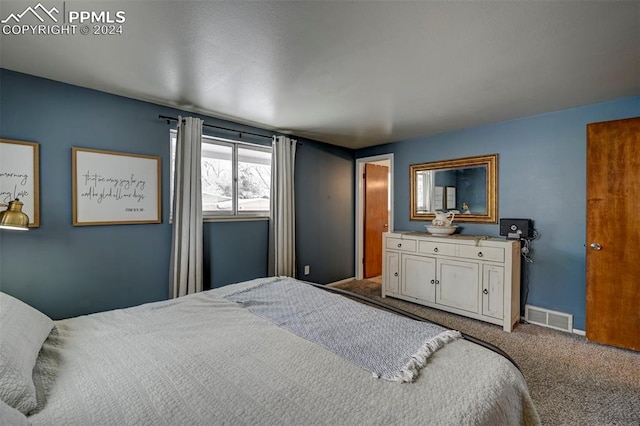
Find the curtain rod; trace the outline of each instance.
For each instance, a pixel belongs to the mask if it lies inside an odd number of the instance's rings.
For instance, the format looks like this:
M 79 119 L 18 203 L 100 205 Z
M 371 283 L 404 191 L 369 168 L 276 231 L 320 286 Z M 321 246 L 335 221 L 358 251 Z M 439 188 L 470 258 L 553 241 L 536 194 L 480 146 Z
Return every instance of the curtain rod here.
M 239 137 L 242 137 L 242 134 L 246 134 L 254 136 L 262 137 L 263 138 L 272 139 L 272 136 L 268 136 L 250 132 L 218 126 L 213 125 L 205 123 L 202 123 L 204 127 L 214 128 L 229 131 L 234 132 L 239 134 Z M 158 119 L 163 119 L 167 120 L 167 125 L 171 121 L 178 121 L 178 119 L 174 117 L 159 115 Z

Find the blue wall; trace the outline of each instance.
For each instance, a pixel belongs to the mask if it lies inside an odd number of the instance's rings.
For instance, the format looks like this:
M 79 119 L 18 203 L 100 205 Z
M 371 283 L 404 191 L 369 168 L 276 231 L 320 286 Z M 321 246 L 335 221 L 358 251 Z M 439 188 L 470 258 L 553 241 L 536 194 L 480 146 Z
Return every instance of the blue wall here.
M 354 159 L 352 151 L 325 144 L 305 144 L 296 155 L 296 187 L 301 189 L 296 191 L 296 224 L 297 266 L 298 276 L 302 279 L 322 283 L 330 283 L 354 276 L 355 234 L 355 206 Z M 310 265 L 310 273 L 307 277 L 303 275 L 304 265 Z M 329 226 L 324 226 L 328 218 L 334 218 Z
M 587 123 L 640 116 L 640 95 L 608 102 L 538 115 L 434 136 L 402 141 L 356 151 L 356 158 L 394 152 L 394 229 L 423 231 L 425 222 L 409 220 L 409 184 L 407 171 L 410 164 L 497 153 L 499 154 L 499 217 L 531 218 L 542 237 L 532 243 L 532 256 L 534 263 L 523 267 L 529 285 L 528 304 L 574 314 L 574 328 L 585 330 L 585 285 L 586 169 L 586 127 Z M 461 233 L 468 234 L 499 236 L 499 225 L 477 224 L 458 224 L 464 227 Z
M 39 142 L 40 146 L 40 226 L 25 233 L 0 232 L 0 289 L 32 305 L 55 319 L 167 299 L 171 230 L 169 222 L 169 126 L 157 116 L 196 115 L 174 109 L 0 69 L 0 138 Z M 351 151 L 300 138 L 303 146 L 298 149 L 296 173 L 296 196 L 310 218 L 299 217 L 298 261 L 319 266 L 310 279 L 322 283 L 353 276 L 353 261 L 334 262 L 334 257 L 353 259 L 353 202 L 351 193 L 353 186 L 353 163 Z M 162 157 L 162 224 L 72 227 L 71 150 L 73 146 L 155 155 Z M 267 275 L 268 221 L 206 223 L 204 227 L 205 262 L 205 285 L 215 287 Z M 271 132 L 201 116 L 208 123 L 231 127 L 271 136 Z M 325 239 L 328 234 L 334 238 L 331 251 L 316 243 Z M 271 143 L 268 139 L 246 136 L 246 142 Z M 226 137 L 231 135 L 205 129 L 205 133 Z M 303 185 L 317 180 L 323 183 L 312 183 L 308 190 Z M 316 203 L 318 195 L 326 197 L 321 203 Z
M 173 109 L 0 69 L 0 137 L 40 142 L 40 186 L 41 226 L 26 233 L 0 232 L 0 289 L 23 300 L 56 319 L 163 299 L 168 296 L 168 262 L 170 250 L 169 199 L 169 127 L 157 115 L 194 115 Z M 532 245 L 533 264 L 524 267 L 529 284 L 528 303 L 574 314 L 574 327 L 584 329 L 585 291 L 586 123 L 640 116 L 640 96 L 637 96 L 428 137 L 412 139 L 353 152 L 349 150 L 300 138 L 303 145 L 297 151 L 296 174 L 297 265 L 299 277 L 322 284 L 354 276 L 354 158 L 394 152 L 395 230 L 423 230 L 424 222 L 409 221 L 408 170 L 409 164 L 495 153 L 499 154 L 499 216 L 532 218 L 542 237 Z M 129 225 L 71 227 L 71 146 L 158 155 L 163 159 L 163 224 Z M 268 221 L 205 223 L 205 284 L 213 288 L 267 274 Z M 465 224 L 462 233 L 498 236 L 498 225 Z M 210 123 L 239 128 L 266 135 L 271 132 L 200 116 Z M 311 275 L 302 276 L 303 265 L 311 266 Z M 264 143 L 268 141 L 257 137 L 251 142 Z

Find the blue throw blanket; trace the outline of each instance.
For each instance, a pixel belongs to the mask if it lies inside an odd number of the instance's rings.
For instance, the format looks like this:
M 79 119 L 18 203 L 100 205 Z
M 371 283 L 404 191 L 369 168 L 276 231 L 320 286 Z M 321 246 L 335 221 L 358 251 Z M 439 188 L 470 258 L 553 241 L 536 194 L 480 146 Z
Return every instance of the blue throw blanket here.
M 291 278 L 266 279 L 249 288 L 227 295 L 227 299 L 242 304 L 253 313 L 274 323 L 349 360 L 377 377 L 392 381 L 410 382 L 415 381 L 430 355 L 445 344 L 460 337 L 460 333 L 431 323 L 418 321 L 366 306 L 339 295 L 332 294 Z

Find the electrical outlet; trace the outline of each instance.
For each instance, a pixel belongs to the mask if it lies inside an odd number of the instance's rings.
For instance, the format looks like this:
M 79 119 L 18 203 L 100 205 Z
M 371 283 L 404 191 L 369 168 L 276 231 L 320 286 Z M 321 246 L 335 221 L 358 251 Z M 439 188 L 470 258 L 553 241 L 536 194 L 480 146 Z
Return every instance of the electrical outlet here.
M 305 265 L 304 268 L 304 275 L 309 275 L 310 273 L 310 265 Z

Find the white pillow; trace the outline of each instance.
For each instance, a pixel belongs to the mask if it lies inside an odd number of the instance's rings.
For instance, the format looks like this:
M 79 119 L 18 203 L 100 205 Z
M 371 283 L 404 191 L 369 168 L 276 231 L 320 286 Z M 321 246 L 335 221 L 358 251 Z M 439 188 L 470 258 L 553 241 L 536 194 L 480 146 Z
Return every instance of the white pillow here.
M 0 420 L 2 420 L 2 426 L 29 426 L 30 424 L 24 414 L 6 404 L 0 399 Z
M 10 406 L 26 415 L 37 406 L 35 387 L 32 376 L 36 360 L 43 343 L 46 339 L 54 324 L 52 320 L 42 313 L 15 298 L 4 293 L 0 292 L 0 399 Z

